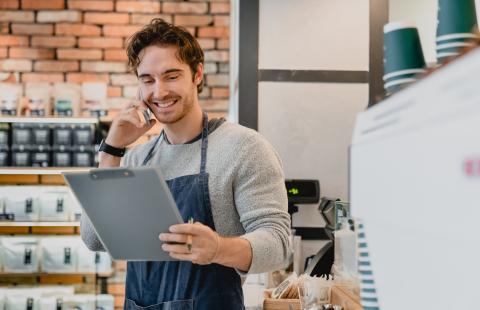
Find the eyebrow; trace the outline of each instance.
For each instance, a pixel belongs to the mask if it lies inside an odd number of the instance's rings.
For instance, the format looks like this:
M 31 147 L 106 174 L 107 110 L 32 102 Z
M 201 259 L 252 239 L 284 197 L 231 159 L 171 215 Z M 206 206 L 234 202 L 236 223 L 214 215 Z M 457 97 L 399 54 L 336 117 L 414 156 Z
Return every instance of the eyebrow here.
M 183 72 L 183 70 L 181 69 L 173 68 L 175 69 L 171 69 L 167 70 L 160 75 L 165 75 L 170 73 L 179 72 Z M 142 74 L 138 76 L 138 78 L 149 77 L 151 77 L 151 74 L 145 73 L 146 74 Z

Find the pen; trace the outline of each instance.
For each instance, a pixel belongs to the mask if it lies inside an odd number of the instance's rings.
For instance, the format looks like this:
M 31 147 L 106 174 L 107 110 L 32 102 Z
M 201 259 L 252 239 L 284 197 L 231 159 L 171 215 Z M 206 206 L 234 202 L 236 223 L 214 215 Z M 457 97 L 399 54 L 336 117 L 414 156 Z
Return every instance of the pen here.
M 187 236 L 187 247 L 189 252 L 191 251 L 192 245 L 192 237 L 189 233 Z M 193 224 L 193 222 L 194 222 L 192 217 L 190 217 L 188 221 L 189 224 Z

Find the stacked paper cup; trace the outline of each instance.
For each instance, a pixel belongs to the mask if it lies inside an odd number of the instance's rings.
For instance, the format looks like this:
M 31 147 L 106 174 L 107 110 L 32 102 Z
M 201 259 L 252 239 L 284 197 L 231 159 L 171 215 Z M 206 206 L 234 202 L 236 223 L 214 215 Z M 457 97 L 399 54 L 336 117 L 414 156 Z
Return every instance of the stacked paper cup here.
M 383 80 L 385 89 L 389 95 L 416 81 L 418 74 L 425 72 L 426 63 L 420 41 L 418 30 L 413 24 L 402 22 L 393 22 L 384 25 L 384 73 Z
M 458 55 L 463 48 L 474 45 L 469 41 L 478 37 L 476 33 L 477 23 L 475 4 L 475 0 L 439 0 L 438 7 L 438 19 L 436 45 L 437 59 L 438 63 L 442 63 L 446 58 Z

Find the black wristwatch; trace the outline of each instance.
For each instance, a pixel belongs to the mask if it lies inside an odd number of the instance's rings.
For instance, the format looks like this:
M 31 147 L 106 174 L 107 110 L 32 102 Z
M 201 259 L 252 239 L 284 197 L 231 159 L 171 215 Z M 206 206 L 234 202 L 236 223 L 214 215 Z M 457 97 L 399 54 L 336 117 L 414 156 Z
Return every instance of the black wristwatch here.
M 117 148 L 110 145 L 106 143 L 104 139 L 103 139 L 100 144 L 99 151 L 104 152 L 113 156 L 119 157 L 123 157 L 125 153 L 126 149 L 127 148 Z

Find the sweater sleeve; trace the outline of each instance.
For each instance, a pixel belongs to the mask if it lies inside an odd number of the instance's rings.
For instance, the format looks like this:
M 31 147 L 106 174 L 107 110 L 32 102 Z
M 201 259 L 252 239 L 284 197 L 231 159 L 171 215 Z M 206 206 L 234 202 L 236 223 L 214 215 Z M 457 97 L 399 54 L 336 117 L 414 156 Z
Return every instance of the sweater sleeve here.
M 240 220 L 246 232 L 242 237 L 250 242 L 253 256 L 248 274 L 260 273 L 285 268 L 291 260 L 290 231 L 290 217 L 288 213 L 288 201 L 283 170 L 279 156 L 270 144 L 263 137 L 256 133 L 248 136 L 240 146 L 240 157 L 238 163 L 238 171 L 234 180 L 234 194 L 236 207 L 240 216 Z

